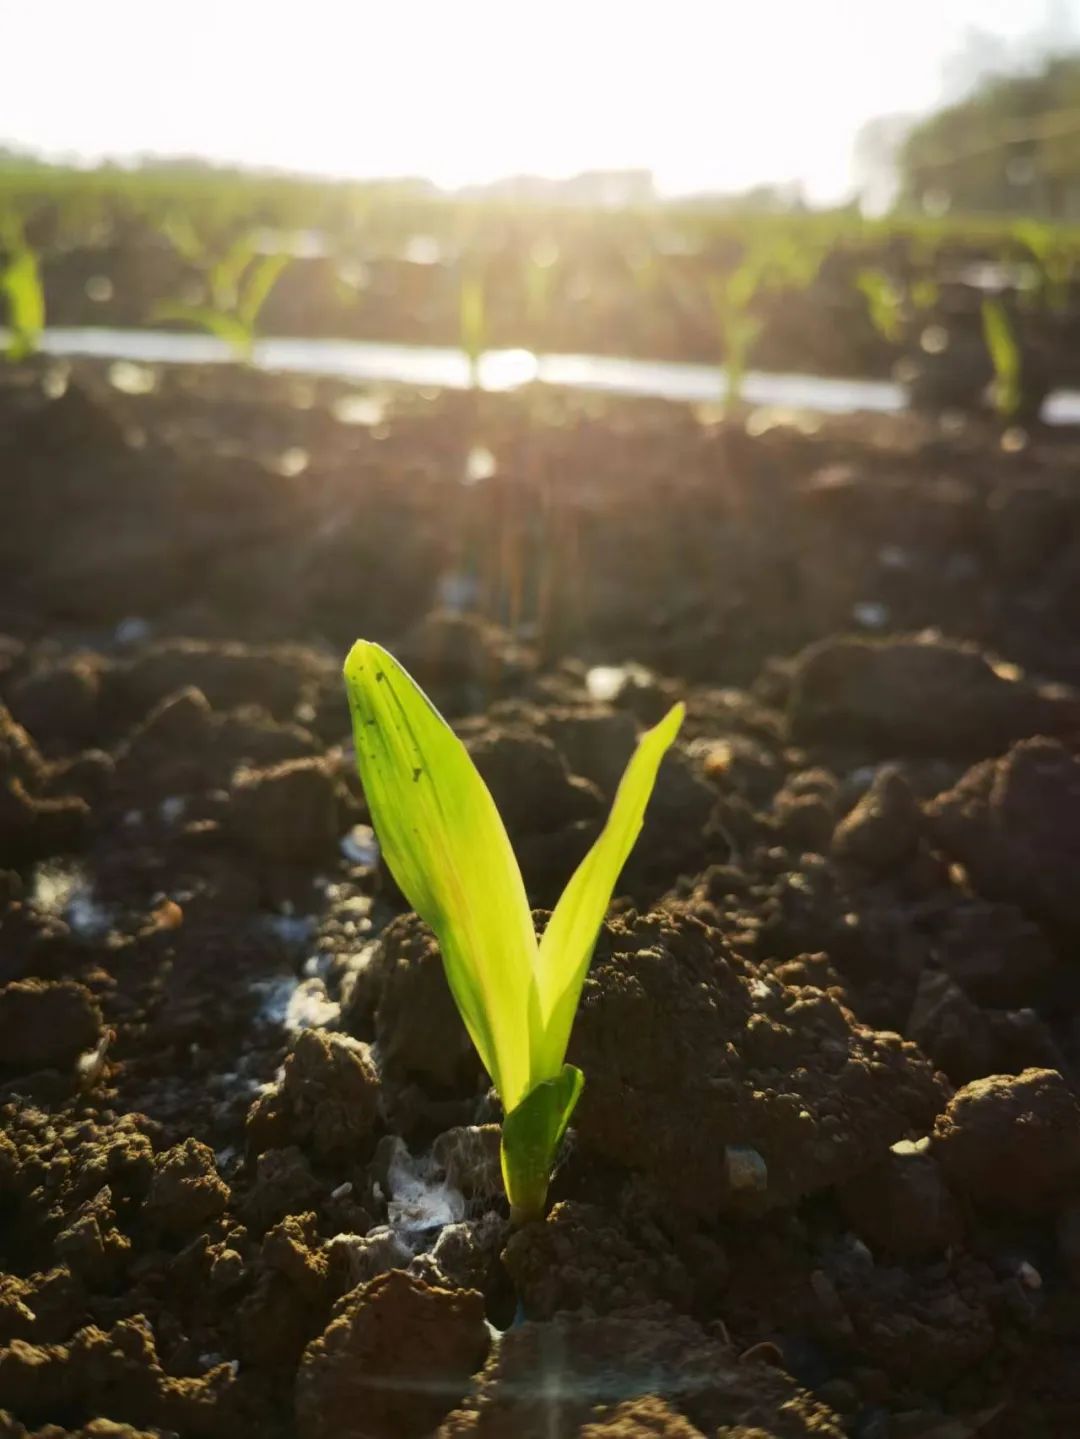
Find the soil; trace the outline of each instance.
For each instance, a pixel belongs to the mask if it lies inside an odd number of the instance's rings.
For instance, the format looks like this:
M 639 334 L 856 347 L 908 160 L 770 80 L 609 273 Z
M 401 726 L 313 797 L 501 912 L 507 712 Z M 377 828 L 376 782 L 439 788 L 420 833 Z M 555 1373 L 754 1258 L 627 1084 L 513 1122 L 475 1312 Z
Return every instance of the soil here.
M 379 390 L 245 372 L 38 363 L 0 376 L 0 1435 L 300 1439 L 538 1438 L 813 1439 L 1065 1439 L 1080 1414 L 1080 982 L 1075 874 L 1080 848 L 1080 439 L 1036 430 L 1019 447 L 988 428 L 902 416 L 808 422 L 530 390 L 504 396 Z M 597 947 L 571 1046 L 588 1079 L 543 1221 L 511 1233 L 498 1173 L 498 1107 L 447 995 L 437 947 L 381 867 L 351 759 L 339 662 L 358 633 L 390 644 L 460 729 L 505 812 L 539 922 L 598 830 L 637 730 L 682 697 L 688 714 Z

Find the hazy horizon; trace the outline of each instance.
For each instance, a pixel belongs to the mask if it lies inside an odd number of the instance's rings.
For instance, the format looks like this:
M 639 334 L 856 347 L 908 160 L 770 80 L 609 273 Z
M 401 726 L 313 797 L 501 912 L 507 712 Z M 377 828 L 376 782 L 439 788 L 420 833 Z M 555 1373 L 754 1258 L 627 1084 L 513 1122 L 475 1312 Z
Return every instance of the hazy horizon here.
M 1080 0 L 914 0 L 901 15 L 887 0 L 866 0 L 855 12 L 846 0 L 764 0 L 752 7 L 674 0 L 629 11 L 610 0 L 551 0 L 542 13 L 485 0 L 462 0 L 453 10 L 420 0 L 385 9 L 323 0 L 296 6 L 195 0 L 182 13 L 183 29 L 165 29 L 160 12 L 130 0 L 103 0 L 91 10 L 65 0 L 58 7 L 11 10 L 4 29 L 12 54 L 48 57 L 47 84 L 40 66 L 12 65 L 0 96 L 0 144 L 81 163 L 184 157 L 344 178 L 422 177 L 451 189 L 523 174 L 558 179 L 589 170 L 649 169 L 662 195 L 742 191 L 758 184 L 797 184 L 815 204 L 841 200 L 854 190 L 854 145 L 862 124 L 879 115 L 918 114 L 961 92 L 980 69 L 1009 65 L 1078 40 Z

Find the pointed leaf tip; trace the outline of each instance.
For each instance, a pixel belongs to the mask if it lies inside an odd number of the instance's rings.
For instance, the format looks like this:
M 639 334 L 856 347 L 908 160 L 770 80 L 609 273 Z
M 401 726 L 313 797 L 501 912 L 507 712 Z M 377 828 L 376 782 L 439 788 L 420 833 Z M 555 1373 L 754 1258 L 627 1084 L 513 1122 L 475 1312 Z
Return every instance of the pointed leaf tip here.
M 662 760 L 679 732 L 686 710 L 681 701 L 672 707 L 659 723 L 641 735 L 619 785 L 609 817 L 602 832 L 570 880 L 552 914 L 540 944 L 539 982 L 545 1031 L 542 1045 L 533 1060 L 533 1082 L 557 1073 L 564 1058 L 583 982 L 615 885 L 640 832 Z

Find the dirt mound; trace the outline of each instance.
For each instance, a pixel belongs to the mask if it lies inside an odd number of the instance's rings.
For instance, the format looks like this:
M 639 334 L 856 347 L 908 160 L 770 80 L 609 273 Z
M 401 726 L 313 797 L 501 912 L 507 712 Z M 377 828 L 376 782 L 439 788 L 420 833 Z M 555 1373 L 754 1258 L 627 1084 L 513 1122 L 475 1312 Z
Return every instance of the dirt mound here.
M 667 403 L 553 393 L 378 395 L 370 423 L 346 422 L 356 385 L 243 371 L 159 368 L 143 394 L 116 389 L 105 366 L 73 365 L 63 397 L 52 370 L 9 367 L 0 378 L 1 458 L 15 485 L 0 530 L 0 986 L 0 1429 L 21 1439 L 387 1435 L 740 1436 L 1069 1434 L 1076 1405 L 1075 1289 L 1080 1271 L 1077 983 L 1075 439 L 1039 433 L 1015 456 L 976 428 L 953 434 L 910 417 L 747 428 Z M 550 906 L 601 825 L 638 732 L 679 698 L 688 712 L 599 941 L 571 1048 L 587 1079 L 543 1222 L 510 1233 L 499 1168 L 499 1105 L 455 1014 L 434 937 L 405 907 L 382 862 L 351 762 L 340 660 L 358 633 L 385 641 L 412 666 L 475 754 L 505 812 L 533 902 Z M 463 484 L 470 449 L 482 442 L 496 463 L 486 479 Z

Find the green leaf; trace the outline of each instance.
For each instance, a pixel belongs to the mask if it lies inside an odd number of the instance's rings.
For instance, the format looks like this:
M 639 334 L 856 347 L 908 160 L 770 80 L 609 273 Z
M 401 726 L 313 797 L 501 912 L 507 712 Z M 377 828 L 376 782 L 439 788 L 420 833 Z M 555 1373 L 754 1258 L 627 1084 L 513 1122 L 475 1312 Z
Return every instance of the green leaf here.
M 910 287 L 910 291 L 912 303 L 917 311 L 925 311 L 930 310 L 937 305 L 940 295 L 939 287 L 935 281 L 929 278 L 921 278 L 913 281 Z
M 494 802 L 465 747 L 407 672 L 380 645 L 360 640 L 352 648 L 344 667 L 359 769 L 370 812 L 386 862 L 405 897 L 438 937 L 449 985 L 470 1036 L 509 1113 L 525 1098 L 530 1086 L 530 1027 L 536 1023 L 538 1000 L 536 988 L 537 945 L 531 915 L 518 864 Z
M 253 334 L 259 314 L 282 272 L 289 263 L 291 257 L 285 254 L 270 254 L 259 257 L 244 281 L 242 302 L 239 306 L 239 315 L 249 332 Z
M 761 332 L 763 323 L 750 314 L 733 316 L 728 326 L 726 335 L 727 347 L 724 366 L 725 386 L 725 400 L 729 403 L 736 403 L 741 399 L 744 379 L 746 375 L 750 348 Z
M 902 337 L 903 301 L 902 293 L 887 274 L 879 268 L 865 267 L 859 271 L 856 277 L 856 286 L 866 299 L 869 318 L 875 330 L 889 343 L 898 343 Z
M 506 1114 L 502 1127 L 501 1160 L 504 1183 L 511 1208 L 511 1222 L 520 1223 L 543 1216 L 552 1167 L 570 1118 L 584 1086 L 584 1077 L 579 1069 L 567 1063 L 556 1077 L 537 1085 L 518 1106 Z
M 727 291 L 729 306 L 736 313 L 741 313 L 751 304 L 763 282 L 764 276 L 764 266 L 757 257 L 751 256 L 732 272 L 727 282 Z
M 202 329 L 222 340 L 243 357 L 249 357 L 252 347 L 252 335 L 250 329 L 240 320 L 208 306 L 190 305 L 180 302 L 162 302 L 153 307 L 152 318 L 160 321 L 185 323 Z
M 194 267 L 203 268 L 207 259 L 207 248 L 188 217 L 178 212 L 173 212 L 164 216 L 159 223 L 159 229 L 179 256 Z
M 539 950 L 539 984 L 543 1039 L 533 1061 L 533 1082 L 557 1075 L 564 1058 L 580 993 L 597 938 L 617 880 L 642 827 L 645 810 L 654 787 L 660 763 L 679 731 L 686 710 L 682 703 L 675 705 L 660 723 L 643 734 L 621 780 L 606 826 L 568 883 L 543 934 Z
M 10 334 L 7 352 L 10 359 L 23 359 L 35 350 L 45 324 L 45 303 L 39 268 L 35 254 L 21 243 L 13 252 L 6 266 L 0 273 L 0 291 L 6 296 L 8 325 Z
M 479 362 L 484 349 L 486 328 L 485 313 L 485 292 L 482 278 L 475 274 L 467 274 L 462 277 L 459 301 L 460 344 L 469 364 L 470 385 L 475 389 L 479 382 Z
M 1021 405 L 1021 353 L 1015 333 L 1006 310 L 1000 301 L 986 298 L 981 306 L 984 338 L 995 371 L 994 400 L 996 411 L 1004 419 L 1012 418 Z
M 221 309 L 237 308 L 244 274 L 256 254 L 254 233 L 243 233 L 236 237 L 225 253 L 212 264 L 207 273 L 210 290 L 215 306 Z

